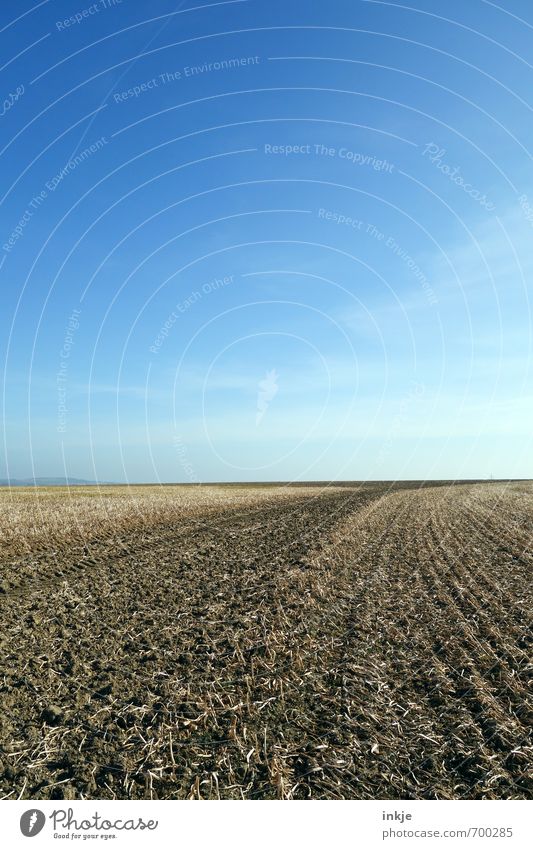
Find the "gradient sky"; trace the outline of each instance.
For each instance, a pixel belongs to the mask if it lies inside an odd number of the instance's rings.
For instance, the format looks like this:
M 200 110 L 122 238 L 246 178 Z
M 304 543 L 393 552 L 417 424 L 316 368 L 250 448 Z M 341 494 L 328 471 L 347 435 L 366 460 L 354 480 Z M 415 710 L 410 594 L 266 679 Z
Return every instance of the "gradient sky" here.
M 169 481 L 532 477 L 531 290 L 533 227 L 533 177 L 531 147 L 533 10 L 528 0 L 396 3 L 352 0 L 324 2 L 241 0 L 237 2 L 24 2 L 2 5 L 0 24 L 2 90 L 1 147 L 0 349 L 3 367 L 3 434 L 0 477 L 69 476 L 116 481 Z

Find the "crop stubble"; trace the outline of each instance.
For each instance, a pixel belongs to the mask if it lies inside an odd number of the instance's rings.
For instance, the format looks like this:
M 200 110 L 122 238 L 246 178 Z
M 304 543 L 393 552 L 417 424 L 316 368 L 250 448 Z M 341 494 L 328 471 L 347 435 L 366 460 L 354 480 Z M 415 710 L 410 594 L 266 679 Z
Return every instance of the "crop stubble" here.
M 6 493 L 1 496 L 2 579 L 0 596 L 4 666 L 0 723 L 0 787 L 3 798 L 287 798 L 491 798 L 531 798 L 531 703 L 527 685 L 531 670 L 531 551 L 533 486 L 516 483 L 424 487 L 376 484 L 347 487 L 229 487 L 153 488 Z

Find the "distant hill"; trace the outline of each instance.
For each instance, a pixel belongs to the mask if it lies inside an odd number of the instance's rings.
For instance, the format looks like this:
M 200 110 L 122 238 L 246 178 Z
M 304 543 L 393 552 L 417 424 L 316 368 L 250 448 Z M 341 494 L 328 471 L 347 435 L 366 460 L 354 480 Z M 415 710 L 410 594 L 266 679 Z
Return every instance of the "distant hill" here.
M 44 487 L 57 486 L 81 486 L 98 485 L 98 482 L 90 480 L 60 477 L 35 477 L 37 478 L 17 479 L 0 479 L 0 487 L 17 487 L 40 486 Z

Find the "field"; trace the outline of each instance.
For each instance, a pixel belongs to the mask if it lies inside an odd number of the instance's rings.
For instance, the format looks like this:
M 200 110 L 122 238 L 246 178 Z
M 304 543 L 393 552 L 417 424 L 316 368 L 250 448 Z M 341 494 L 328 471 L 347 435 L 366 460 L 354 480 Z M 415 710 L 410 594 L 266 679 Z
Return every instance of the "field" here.
M 532 797 L 531 631 L 533 483 L 513 482 L 428 485 L 371 483 L 336 486 L 121 487 L 0 491 L 0 608 L 3 667 L 0 718 L 0 796 L 9 799 L 309 799 L 523 799 Z

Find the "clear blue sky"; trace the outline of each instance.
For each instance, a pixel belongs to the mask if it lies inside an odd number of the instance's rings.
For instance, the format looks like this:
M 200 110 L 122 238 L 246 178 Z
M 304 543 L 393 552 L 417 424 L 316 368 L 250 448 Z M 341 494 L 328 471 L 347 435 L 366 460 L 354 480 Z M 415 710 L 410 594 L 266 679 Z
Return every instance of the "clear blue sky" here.
M 0 27 L 3 102 L 1 121 L 1 289 L 0 346 L 3 369 L 3 425 L 0 477 L 70 476 L 119 481 L 532 477 L 531 292 L 533 225 L 531 6 L 527 0 L 416 2 L 237 2 L 27 2 L 2 4 Z

